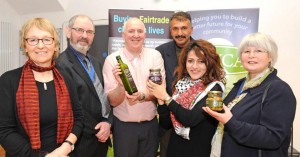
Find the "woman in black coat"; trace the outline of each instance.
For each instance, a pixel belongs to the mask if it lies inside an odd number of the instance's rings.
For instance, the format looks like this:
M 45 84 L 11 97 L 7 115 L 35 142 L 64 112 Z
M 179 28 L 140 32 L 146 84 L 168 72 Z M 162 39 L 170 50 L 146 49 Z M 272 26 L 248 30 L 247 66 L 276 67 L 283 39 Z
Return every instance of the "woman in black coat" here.
M 220 122 L 216 133 L 212 142 L 213 145 L 212 150 L 211 157 L 287 157 L 291 134 L 291 129 L 295 115 L 296 107 L 296 100 L 292 90 L 289 85 L 277 76 L 277 70 L 273 68 L 277 58 L 277 46 L 270 36 L 262 33 L 254 33 L 248 35 L 242 40 L 238 51 L 240 59 L 244 68 L 248 71 L 248 75 L 236 83 L 224 100 L 224 107 L 225 113 L 218 113 L 211 110 L 207 107 L 204 107 L 204 110 Z

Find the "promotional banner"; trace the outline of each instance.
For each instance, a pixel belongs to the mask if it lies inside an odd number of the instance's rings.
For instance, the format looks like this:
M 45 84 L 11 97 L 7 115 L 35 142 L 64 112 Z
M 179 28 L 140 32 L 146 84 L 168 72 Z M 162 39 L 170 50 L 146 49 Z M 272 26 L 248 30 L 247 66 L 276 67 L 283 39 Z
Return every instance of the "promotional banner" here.
M 215 45 L 218 53 L 221 58 L 223 66 L 226 72 L 226 95 L 236 81 L 245 76 L 246 72 L 242 66 L 237 53 L 237 48 L 242 38 L 246 35 L 258 31 L 259 9 L 255 8 L 256 9 L 237 9 L 215 10 L 187 11 L 191 14 L 193 29 L 192 37 L 195 39 L 204 39 L 209 41 Z M 122 38 L 123 23 L 131 17 L 136 17 L 140 19 L 145 23 L 146 31 L 145 47 L 154 48 L 162 44 L 171 40 L 169 29 L 170 17 L 175 13 L 172 11 L 161 11 L 139 10 L 127 10 L 109 9 L 109 30 L 108 53 L 112 53 L 124 47 L 124 42 Z M 113 157 L 113 150 L 109 148 L 108 157 Z
M 237 48 L 242 38 L 246 35 L 258 31 L 259 13 L 259 8 L 253 9 L 237 9 L 215 10 L 189 11 L 188 11 L 191 15 L 192 19 L 193 31 L 192 37 L 195 39 L 204 39 L 209 41 L 215 45 L 218 52 L 222 60 L 223 66 L 226 72 L 226 78 L 227 82 L 226 89 L 226 94 L 232 87 L 234 82 L 241 78 L 245 76 L 246 72 L 242 66 L 237 53 Z
M 122 38 L 122 34 L 123 26 L 124 22 L 127 20 L 131 17 L 136 17 L 140 19 L 140 20 L 144 22 L 146 29 L 146 36 L 145 45 L 143 46 L 150 48 L 154 48 L 162 44 L 171 40 L 171 37 L 169 31 L 169 26 L 170 18 L 173 14 L 175 12 L 171 11 L 162 11 L 140 10 L 127 10 L 109 9 L 109 33 L 108 52 L 109 54 L 114 52 L 124 47 L 124 42 Z

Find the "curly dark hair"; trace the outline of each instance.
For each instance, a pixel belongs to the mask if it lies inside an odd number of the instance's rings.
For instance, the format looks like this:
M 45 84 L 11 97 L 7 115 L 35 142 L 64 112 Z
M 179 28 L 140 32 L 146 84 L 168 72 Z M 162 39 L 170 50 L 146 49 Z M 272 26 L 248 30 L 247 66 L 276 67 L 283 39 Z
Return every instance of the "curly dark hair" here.
M 187 57 L 189 53 L 192 50 L 194 50 L 195 54 L 205 62 L 207 69 L 206 73 L 202 77 L 203 84 L 206 85 L 214 81 L 220 81 L 226 84 L 225 76 L 225 72 L 221 64 L 221 60 L 220 57 L 216 51 L 216 49 L 214 45 L 209 42 L 205 40 L 200 39 L 198 40 L 192 41 L 189 45 L 185 46 L 182 50 L 178 61 L 178 67 L 176 68 L 174 73 L 176 77 L 173 83 L 173 89 L 175 89 L 175 84 L 181 79 L 189 75 L 186 68 Z

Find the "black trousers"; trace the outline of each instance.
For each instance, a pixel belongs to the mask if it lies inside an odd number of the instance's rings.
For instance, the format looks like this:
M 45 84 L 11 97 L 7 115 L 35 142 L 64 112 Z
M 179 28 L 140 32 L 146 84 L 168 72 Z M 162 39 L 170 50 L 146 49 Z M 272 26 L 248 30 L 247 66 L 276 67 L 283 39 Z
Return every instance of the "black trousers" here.
M 85 135 L 83 134 L 78 140 L 75 145 L 75 148 L 73 153 L 72 151 L 72 156 L 79 157 L 105 157 L 107 156 L 108 146 L 108 142 L 104 143 L 98 141 L 97 137 L 94 135 Z
M 113 137 L 114 157 L 156 157 L 157 155 L 158 145 L 159 141 L 158 136 L 158 122 L 156 117 L 150 121 L 140 122 L 123 122 L 118 119 L 119 118 L 114 117 Z
M 163 128 L 160 127 L 160 129 L 164 131 L 160 131 L 162 132 L 162 135 L 160 137 L 160 152 L 159 150 L 160 157 L 166 157 L 166 154 L 169 141 L 172 130 L 172 129 L 167 130 L 163 130 Z

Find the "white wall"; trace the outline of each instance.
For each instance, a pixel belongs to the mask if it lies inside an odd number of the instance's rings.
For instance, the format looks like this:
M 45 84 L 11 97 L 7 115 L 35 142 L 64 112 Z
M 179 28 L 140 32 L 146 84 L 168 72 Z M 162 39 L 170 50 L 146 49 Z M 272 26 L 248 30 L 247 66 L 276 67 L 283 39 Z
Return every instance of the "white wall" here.
M 5 0 L 0 0 L 0 20 L 1 22 L 10 23 L 12 24 L 12 29 L 11 27 L 13 38 L 13 40 L 16 45 L 17 46 L 13 47 L 12 51 L 15 52 L 11 57 L 15 59 L 10 61 L 13 62 L 9 65 L 12 65 L 12 68 L 15 68 L 19 66 L 19 33 L 20 17 Z M 1 40 L 5 40 L 0 38 L 0 42 L 2 42 Z M 1 72 L 0 70 L 0 74 L 1 76 Z M 0 65 L 1 67 L 1 63 Z
M 112 0 L 108 1 L 104 0 L 90 0 L 86 1 L 80 0 L 64 0 L 63 7 L 65 8 L 65 12 L 46 13 L 30 15 L 10 16 L 12 11 L 4 2 L 4 9 L 2 1 L 5 0 L 0 0 L 1 4 L 0 11 L 0 19 L 9 18 L 10 21 L 15 22 L 19 19 L 21 23 L 32 17 L 39 16 L 45 17 L 52 21 L 60 29 L 65 21 L 66 21 L 72 16 L 79 13 L 83 13 L 88 15 L 95 20 L 108 18 L 108 9 L 133 9 L 156 10 L 185 10 L 183 11 L 192 10 L 230 9 L 239 8 L 260 8 L 259 31 L 267 33 L 273 36 L 279 47 L 279 56 L 277 64 L 275 66 L 278 70 L 281 78 L 290 84 L 298 100 L 300 100 L 300 89 L 296 87 L 300 87 L 300 71 L 295 68 L 300 67 L 300 42 L 299 38 L 300 36 L 300 9 L 296 8 L 300 5 L 300 1 L 296 0 L 274 0 L 270 1 L 266 0 L 254 0 L 250 1 L 230 0 L 187 0 L 139 0 L 141 1 L 133 0 Z M 294 145 L 297 150 L 300 150 L 300 109 L 298 106 L 294 126 Z M 17 25 L 18 29 L 21 25 Z M 18 47 L 17 42 L 16 43 L 16 47 Z M 285 103 L 281 105 L 284 107 Z M 6 11 L 3 13 L 3 9 Z

